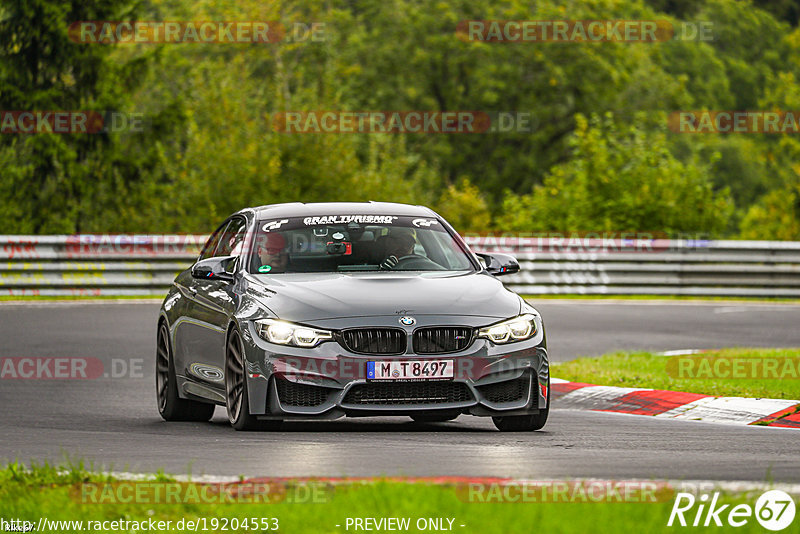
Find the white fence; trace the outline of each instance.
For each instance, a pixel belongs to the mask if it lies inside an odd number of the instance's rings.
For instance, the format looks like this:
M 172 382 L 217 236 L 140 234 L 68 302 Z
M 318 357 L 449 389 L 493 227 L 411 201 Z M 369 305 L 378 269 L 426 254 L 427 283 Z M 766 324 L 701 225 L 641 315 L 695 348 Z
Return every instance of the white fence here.
M 502 277 L 507 286 L 523 294 L 660 295 L 800 297 L 800 242 L 721 241 L 648 239 L 588 239 L 467 237 L 468 244 L 477 252 L 500 252 L 514 255 L 520 261 L 521 273 Z M 165 293 L 176 273 L 188 267 L 197 256 L 206 236 L 184 235 L 77 235 L 73 236 L 0 236 L 0 295 L 152 295 Z

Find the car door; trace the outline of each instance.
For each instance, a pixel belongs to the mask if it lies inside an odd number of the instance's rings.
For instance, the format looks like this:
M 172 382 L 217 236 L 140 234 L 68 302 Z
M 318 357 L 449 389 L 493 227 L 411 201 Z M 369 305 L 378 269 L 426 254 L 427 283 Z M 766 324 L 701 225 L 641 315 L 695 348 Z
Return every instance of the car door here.
M 173 324 L 173 355 L 176 372 L 180 376 L 198 379 L 208 382 L 208 373 L 203 373 L 203 347 L 208 341 L 209 336 L 208 331 L 213 326 L 202 320 L 203 313 L 198 314 L 198 310 L 203 310 L 197 306 L 198 281 L 191 276 L 191 269 L 187 269 L 176 278 L 175 283 L 180 292 L 179 307 L 180 311 Z M 201 252 L 198 261 L 212 257 L 224 235 L 230 221 L 226 220 L 223 224 L 218 227 L 208 239 Z M 218 384 L 212 380 L 214 386 Z
M 190 371 L 193 376 L 223 388 L 225 347 L 227 327 L 235 308 L 234 282 L 204 278 L 202 279 L 193 279 L 194 299 L 191 314 L 196 323 L 196 346 L 195 353 L 196 361 L 190 367 Z M 235 216 L 230 219 L 210 257 L 220 257 L 240 254 L 242 249 L 247 229 L 245 217 Z M 236 269 L 237 265 L 232 265 L 231 269 Z
M 191 273 L 191 268 L 185 270 L 177 276 L 174 283 L 180 293 L 171 307 L 176 312 L 171 326 L 172 334 L 173 358 L 176 374 L 183 377 L 190 376 L 189 370 L 192 363 L 196 361 L 196 355 L 198 351 L 197 327 L 193 314 L 195 303 L 196 285 Z M 207 240 L 199 256 L 198 261 L 212 256 L 229 222 L 227 219 L 223 224 L 218 227 Z

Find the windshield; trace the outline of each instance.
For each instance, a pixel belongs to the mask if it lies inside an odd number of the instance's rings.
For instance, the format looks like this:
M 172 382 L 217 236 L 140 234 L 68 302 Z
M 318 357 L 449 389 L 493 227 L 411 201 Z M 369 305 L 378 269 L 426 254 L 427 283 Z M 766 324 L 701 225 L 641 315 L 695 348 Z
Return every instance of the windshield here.
M 325 272 L 387 271 L 461 271 L 475 269 L 467 253 L 436 218 L 405 217 L 386 215 L 333 215 L 263 220 L 258 222 L 249 272 L 263 274 Z

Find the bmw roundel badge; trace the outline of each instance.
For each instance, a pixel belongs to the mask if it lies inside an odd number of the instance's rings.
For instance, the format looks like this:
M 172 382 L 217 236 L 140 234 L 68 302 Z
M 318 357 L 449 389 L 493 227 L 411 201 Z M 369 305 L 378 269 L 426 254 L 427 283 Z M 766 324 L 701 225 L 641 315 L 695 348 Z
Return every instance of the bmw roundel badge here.
M 412 317 L 408 316 L 404 316 L 399 319 L 400 324 L 407 326 L 411 326 L 415 324 L 416 324 L 416 319 Z

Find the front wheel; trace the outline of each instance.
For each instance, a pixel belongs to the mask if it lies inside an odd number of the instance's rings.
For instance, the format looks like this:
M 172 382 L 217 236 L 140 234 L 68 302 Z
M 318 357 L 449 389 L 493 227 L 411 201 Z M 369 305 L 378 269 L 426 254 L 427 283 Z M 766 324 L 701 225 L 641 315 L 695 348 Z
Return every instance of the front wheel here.
M 191 421 L 202 422 L 210 420 L 214 413 L 215 405 L 186 399 L 181 399 L 178 394 L 178 389 L 174 363 L 171 353 L 167 324 L 162 323 L 158 329 L 156 360 L 156 389 L 158 409 L 163 419 L 167 421 Z
M 226 394 L 226 407 L 229 421 L 234 429 L 242 431 L 261 430 L 277 430 L 283 423 L 279 420 L 269 420 L 261 421 L 249 413 L 249 399 L 247 385 L 247 381 L 244 370 L 245 366 L 244 349 L 240 335 L 235 329 L 229 334 L 227 343 L 225 376 Z
M 548 378 L 547 389 L 548 394 L 546 407 L 540 410 L 538 414 L 518 416 L 492 417 L 493 421 L 497 429 L 501 431 L 511 432 L 530 431 L 534 431 L 539 430 L 544 427 L 548 419 L 550 403 L 550 383 Z

